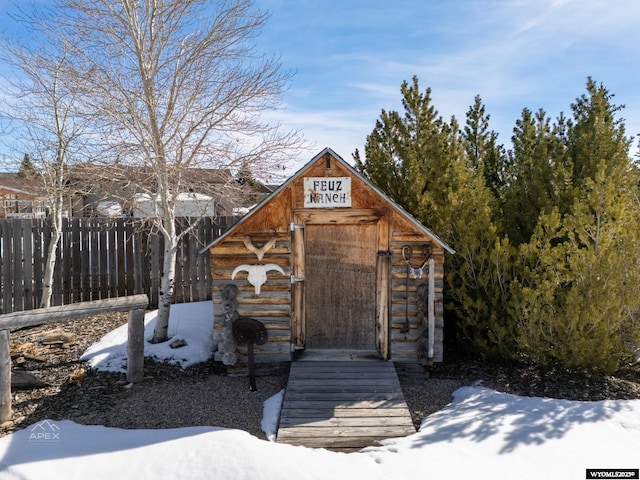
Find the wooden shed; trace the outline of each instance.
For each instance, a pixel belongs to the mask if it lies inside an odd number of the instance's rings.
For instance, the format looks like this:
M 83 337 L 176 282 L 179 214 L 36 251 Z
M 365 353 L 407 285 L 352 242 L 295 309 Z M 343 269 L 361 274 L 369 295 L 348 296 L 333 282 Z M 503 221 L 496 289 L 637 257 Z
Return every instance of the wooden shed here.
M 215 358 L 229 365 L 247 364 L 247 349 L 233 336 L 233 322 L 239 317 L 250 317 L 264 324 L 261 344 L 254 348 L 256 362 L 281 362 L 294 360 L 302 353 L 321 352 L 329 357 L 347 352 L 376 356 L 396 362 L 427 363 L 443 361 L 443 268 L 445 251 L 454 253 L 443 241 L 400 207 L 328 147 L 323 150 L 222 236 L 209 245 L 214 291 L 214 336 L 218 346 Z

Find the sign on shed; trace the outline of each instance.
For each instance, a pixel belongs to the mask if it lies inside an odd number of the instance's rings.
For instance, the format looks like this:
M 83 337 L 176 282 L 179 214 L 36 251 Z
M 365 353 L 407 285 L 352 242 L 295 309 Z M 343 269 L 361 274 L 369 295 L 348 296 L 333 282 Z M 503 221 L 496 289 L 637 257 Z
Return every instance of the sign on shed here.
M 305 194 L 304 201 L 304 208 L 320 208 L 343 207 L 351 207 L 351 177 L 330 178 L 322 177 L 304 177 L 304 190 Z

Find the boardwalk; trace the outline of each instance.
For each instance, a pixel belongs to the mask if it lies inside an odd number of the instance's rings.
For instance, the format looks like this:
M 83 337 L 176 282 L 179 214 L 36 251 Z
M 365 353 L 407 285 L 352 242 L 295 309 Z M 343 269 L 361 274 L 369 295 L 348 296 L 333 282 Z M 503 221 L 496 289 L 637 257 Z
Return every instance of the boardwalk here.
M 283 443 L 341 451 L 355 451 L 367 446 L 375 446 L 382 439 L 404 436 L 415 433 L 409 410 L 405 402 L 393 363 L 381 361 L 357 361 L 293 362 L 283 403 L 277 441 Z

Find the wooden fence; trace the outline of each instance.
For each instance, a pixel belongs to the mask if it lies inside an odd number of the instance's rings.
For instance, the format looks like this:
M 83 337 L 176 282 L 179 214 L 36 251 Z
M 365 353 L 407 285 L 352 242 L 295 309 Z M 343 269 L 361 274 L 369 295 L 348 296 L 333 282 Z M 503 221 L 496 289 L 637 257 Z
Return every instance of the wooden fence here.
M 78 218 L 64 220 L 62 237 L 57 254 L 51 305 L 61 305 L 138 294 L 148 294 L 150 308 L 157 308 L 160 282 L 162 271 L 164 242 L 162 236 L 151 230 L 138 220 Z M 0 314 L 37 308 L 42 294 L 44 269 L 48 246 L 52 233 L 48 220 L 11 219 L 0 221 Z M 212 292 L 208 252 L 198 253 L 202 248 L 223 233 L 237 221 L 239 217 L 204 218 L 190 236 L 185 236 L 179 246 L 176 265 L 175 303 L 209 300 Z M 179 219 L 176 224 L 180 233 L 188 224 L 188 219 Z

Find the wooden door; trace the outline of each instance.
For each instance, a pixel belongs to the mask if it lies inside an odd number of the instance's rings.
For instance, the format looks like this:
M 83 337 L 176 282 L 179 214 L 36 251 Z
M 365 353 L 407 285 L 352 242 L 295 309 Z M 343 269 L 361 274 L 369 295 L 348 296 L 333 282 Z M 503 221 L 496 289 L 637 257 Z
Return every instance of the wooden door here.
M 305 243 L 305 315 L 306 349 L 315 349 L 376 350 L 376 282 L 377 226 L 374 222 L 361 224 L 307 224 L 304 229 Z

